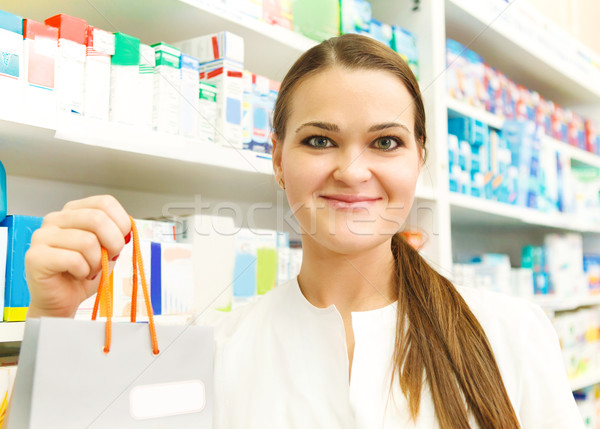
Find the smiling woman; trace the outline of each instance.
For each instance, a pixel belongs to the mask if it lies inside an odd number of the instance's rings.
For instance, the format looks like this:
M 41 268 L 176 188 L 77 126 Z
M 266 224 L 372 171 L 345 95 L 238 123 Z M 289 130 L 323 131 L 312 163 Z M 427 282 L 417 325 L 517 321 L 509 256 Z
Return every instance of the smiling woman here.
M 392 50 L 365 36 L 346 35 L 325 41 L 303 54 L 288 72 L 275 107 L 273 129 L 273 170 L 302 229 L 303 261 L 298 277 L 264 295 L 261 299 L 215 321 L 214 398 L 214 427 L 232 429 L 296 428 L 357 429 L 386 428 L 583 428 L 565 373 L 556 334 L 541 309 L 523 300 L 456 286 L 433 269 L 399 234 L 412 206 L 426 147 L 425 111 L 417 83 L 407 64 Z M 101 246 L 115 259 L 123 247 L 130 228 L 129 216 L 113 197 L 99 196 L 68 203 L 60 212 L 49 214 L 34 235 L 26 262 L 31 301 L 28 317 L 73 315 L 79 304 L 97 289 Z M 213 323 L 206 313 L 193 319 L 201 323 Z

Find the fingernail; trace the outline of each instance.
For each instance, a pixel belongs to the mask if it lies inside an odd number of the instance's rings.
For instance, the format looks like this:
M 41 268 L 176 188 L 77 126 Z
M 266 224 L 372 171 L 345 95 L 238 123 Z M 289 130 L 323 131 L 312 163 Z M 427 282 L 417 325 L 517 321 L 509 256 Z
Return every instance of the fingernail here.
M 112 262 L 117 261 L 117 260 L 120 255 L 119 253 L 118 255 L 117 255 L 111 259 Z
M 129 232 L 125 237 L 125 244 L 128 244 L 130 242 L 131 238 L 131 232 Z

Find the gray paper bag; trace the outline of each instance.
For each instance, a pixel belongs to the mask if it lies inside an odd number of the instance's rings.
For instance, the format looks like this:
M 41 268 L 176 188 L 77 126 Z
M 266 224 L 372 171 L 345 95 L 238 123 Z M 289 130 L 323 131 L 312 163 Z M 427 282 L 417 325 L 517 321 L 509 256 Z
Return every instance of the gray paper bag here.
M 194 325 L 174 326 L 156 326 L 160 352 L 156 357 L 152 352 L 148 324 L 113 323 L 112 344 L 109 354 L 104 353 L 105 323 L 57 318 L 42 318 L 27 320 L 17 374 L 7 425 L 8 429 L 39 428 L 81 429 L 86 428 L 177 428 L 212 428 L 213 369 L 214 328 Z

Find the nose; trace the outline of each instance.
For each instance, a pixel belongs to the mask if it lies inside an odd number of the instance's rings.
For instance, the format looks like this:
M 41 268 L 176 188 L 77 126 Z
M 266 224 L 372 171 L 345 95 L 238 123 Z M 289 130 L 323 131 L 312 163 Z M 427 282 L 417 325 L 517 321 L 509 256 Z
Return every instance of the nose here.
M 339 151 L 336 161 L 336 167 L 333 173 L 333 178 L 337 181 L 342 182 L 349 186 L 354 186 L 369 180 L 372 174 L 370 169 L 370 165 L 368 161 L 368 153 L 366 148 L 356 145 L 351 145 L 355 147 L 348 147 Z

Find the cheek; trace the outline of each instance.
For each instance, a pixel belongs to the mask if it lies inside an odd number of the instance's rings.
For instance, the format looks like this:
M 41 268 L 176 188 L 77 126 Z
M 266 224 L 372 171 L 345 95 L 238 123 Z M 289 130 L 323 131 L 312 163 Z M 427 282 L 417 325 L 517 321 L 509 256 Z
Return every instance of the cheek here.
M 303 154 L 299 153 L 294 154 L 292 150 L 289 156 L 285 157 L 282 163 L 286 185 L 286 190 L 290 204 L 297 203 L 307 203 L 312 196 L 314 192 L 323 190 L 323 185 L 326 181 L 330 173 L 328 165 L 323 158 L 307 156 Z

